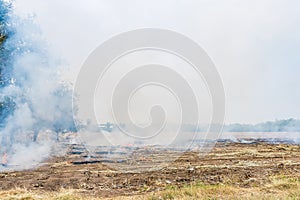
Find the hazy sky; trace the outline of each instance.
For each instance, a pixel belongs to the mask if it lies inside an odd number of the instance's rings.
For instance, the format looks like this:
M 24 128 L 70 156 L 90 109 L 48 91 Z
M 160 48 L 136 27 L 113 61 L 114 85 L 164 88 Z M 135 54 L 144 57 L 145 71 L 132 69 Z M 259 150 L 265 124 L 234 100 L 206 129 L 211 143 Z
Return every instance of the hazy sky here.
M 269 120 L 293 117 L 300 118 L 300 92 L 299 88 L 300 72 L 300 1 L 296 0 L 197 0 L 71 0 L 16 0 L 16 10 L 18 14 L 36 13 L 36 21 L 40 26 L 48 43 L 54 51 L 69 63 L 71 69 L 68 73 L 68 78 L 74 81 L 81 65 L 93 49 L 112 36 L 122 32 L 145 27 L 164 28 L 176 31 L 186 35 L 200 44 L 213 60 L 223 80 L 226 96 L 226 122 L 252 123 Z

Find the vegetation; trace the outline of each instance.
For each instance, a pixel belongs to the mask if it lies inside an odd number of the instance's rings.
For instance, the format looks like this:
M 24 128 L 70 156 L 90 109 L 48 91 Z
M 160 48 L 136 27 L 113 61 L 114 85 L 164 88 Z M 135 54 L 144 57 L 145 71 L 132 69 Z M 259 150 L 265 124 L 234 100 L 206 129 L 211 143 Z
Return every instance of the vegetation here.
M 270 121 L 253 125 L 249 124 L 235 124 L 229 125 L 225 127 L 225 131 L 232 132 L 299 132 L 300 130 L 300 120 L 298 120 L 290 118 L 291 119 L 282 120 Z
M 11 3 L 4 1 L 0 0 L 0 89 L 3 88 L 8 85 L 11 84 L 11 65 L 10 61 L 11 49 L 6 46 L 5 43 L 8 37 L 13 34 L 13 32 L 10 27 L 8 22 L 9 20 L 9 14 L 11 6 Z M 0 126 L 2 127 L 5 123 L 5 119 L 11 114 L 15 107 L 15 103 L 13 101 L 11 97 L 5 96 L 0 96 Z
M 224 126 L 223 131 L 228 132 L 299 132 L 300 130 L 300 120 L 291 118 L 289 119 L 277 120 L 273 121 L 269 121 L 256 124 L 243 124 L 237 123 L 226 125 Z M 195 125 L 187 124 L 183 124 L 183 129 L 187 131 L 193 131 L 197 130 Z M 198 131 L 206 131 L 208 126 L 209 125 L 203 125 L 197 128 Z
M 147 193 L 143 195 L 114 197 L 113 199 L 125 200 L 128 199 L 162 200 L 181 199 L 206 199 L 210 200 L 217 199 L 250 199 L 248 200 L 278 199 L 287 200 L 300 199 L 300 181 L 294 178 L 282 175 L 278 176 L 270 177 L 270 183 L 265 185 L 264 187 L 254 187 L 246 188 L 236 187 L 229 185 L 222 184 L 212 185 L 208 185 L 200 183 L 195 183 L 183 186 L 184 187 L 170 186 L 162 191 Z M 58 200 L 73 200 L 104 199 L 91 196 L 86 196 L 75 190 L 65 190 L 55 193 L 51 192 L 47 193 L 42 192 L 29 191 L 22 189 L 15 189 L 17 190 L 4 191 L 0 192 L 0 199 L 20 199 L 24 200 L 35 199 Z

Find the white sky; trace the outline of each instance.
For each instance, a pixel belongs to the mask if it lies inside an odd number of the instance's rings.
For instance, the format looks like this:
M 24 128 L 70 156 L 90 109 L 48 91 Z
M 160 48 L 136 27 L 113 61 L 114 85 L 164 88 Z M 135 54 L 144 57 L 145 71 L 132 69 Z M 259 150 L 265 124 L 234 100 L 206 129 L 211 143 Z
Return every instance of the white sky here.
M 195 0 L 64 0 L 16 0 L 16 10 L 18 14 L 35 13 L 37 22 L 40 26 L 47 41 L 53 50 L 70 64 L 70 69 L 68 73 L 68 78 L 74 81 L 80 67 L 91 51 L 104 41 L 114 35 L 122 32 L 144 27 L 163 28 L 170 29 L 186 35 L 200 44 L 214 61 L 223 80 L 226 96 L 226 122 L 254 123 L 262 121 L 293 117 L 300 118 L 300 92 L 299 88 L 300 72 L 300 1 L 295 0 Z

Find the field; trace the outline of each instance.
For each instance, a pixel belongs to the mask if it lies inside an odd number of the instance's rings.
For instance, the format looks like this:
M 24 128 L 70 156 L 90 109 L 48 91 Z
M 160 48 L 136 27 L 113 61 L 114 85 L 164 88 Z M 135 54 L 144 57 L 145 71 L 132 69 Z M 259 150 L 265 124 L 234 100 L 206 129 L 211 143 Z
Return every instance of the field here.
M 67 156 L 52 158 L 36 169 L 17 172 L 6 172 L 0 173 L 0 199 L 99 199 L 103 198 L 114 199 L 242 199 L 300 199 L 300 146 L 295 144 L 270 144 L 261 141 L 248 144 L 241 143 L 219 142 L 212 151 L 204 157 L 200 157 L 194 152 L 187 152 L 169 165 L 155 171 L 129 172 L 116 171 L 108 160 L 99 157 L 88 160 L 82 147 L 70 144 Z M 149 156 L 143 158 L 136 156 L 134 166 L 138 166 L 141 162 L 143 166 L 151 165 L 153 157 Z M 173 156 L 172 152 L 161 152 L 167 157 Z M 123 165 L 121 161 L 115 165 Z M 159 153 L 152 156 L 160 156 Z

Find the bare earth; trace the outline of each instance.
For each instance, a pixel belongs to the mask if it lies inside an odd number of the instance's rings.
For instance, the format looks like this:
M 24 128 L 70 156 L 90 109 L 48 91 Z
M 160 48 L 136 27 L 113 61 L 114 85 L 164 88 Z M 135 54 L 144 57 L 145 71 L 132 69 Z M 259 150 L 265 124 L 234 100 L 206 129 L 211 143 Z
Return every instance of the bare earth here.
M 164 190 L 171 187 L 181 187 L 193 183 L 198 183 L 210 185 L 224 184 L 241 188 L 262 187 L 270 183 L 270 177 L 279 176 L 291 177 L 300 182 L 300 146 L 289 144 L 268 144 L 261 142 L 252 144 L 230 143 L 223 142 L 217 144 L 213 151 L 203 158 L 199 158 L 197 154 L 193 152 L 186 153 L 168 166 L 156 171 L 142 172 L 119 172 L 114 170 L 111 165 L 107 165 L 108 161 L 99 158 L 88 160 L 85 157 L 85 153 L 75 146 L 70 146 L 68 155 L 57 158 L 53 158 L 43 165 L 33 170 L 0 173 L 0 191 L 6 191 L 21 188 L 31 191 L 46 192 L 57 192 L 63 189 L 75 189 L 79 195 L 94 197 L 107 197 L 112 198 L 120 196 L 129 196 L 145 194 Z M 139 158 L 139 161 L 151 165 L 151 159 Z M 162 152 L 166 156 L 168 152 Z

